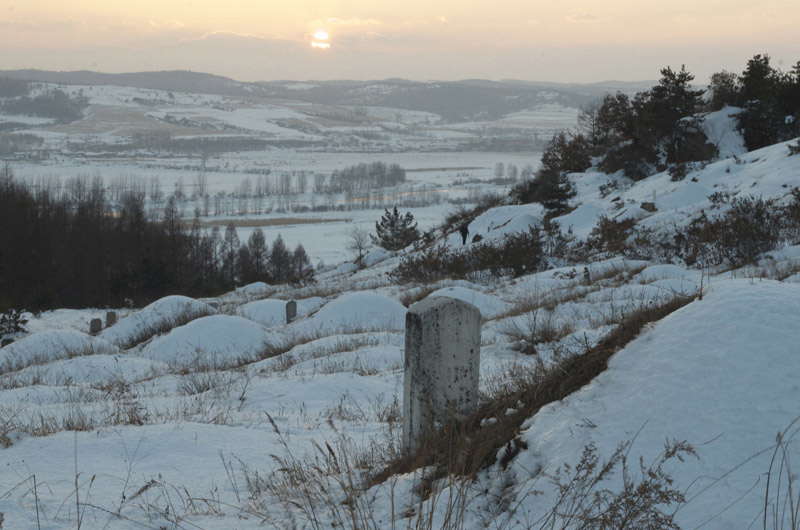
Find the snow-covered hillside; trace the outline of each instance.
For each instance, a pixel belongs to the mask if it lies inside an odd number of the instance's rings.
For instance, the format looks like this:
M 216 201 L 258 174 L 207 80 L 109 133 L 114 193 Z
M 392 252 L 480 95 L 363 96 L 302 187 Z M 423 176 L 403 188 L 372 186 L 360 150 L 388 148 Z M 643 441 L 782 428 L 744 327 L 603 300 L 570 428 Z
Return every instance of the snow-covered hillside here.
M 656 502 L 682 528 L 761 528 L 766 505 L 769 520 L 792 502 L 782 493 L 797 476 L 786 466 L 800 455 L 796 442 L 800 361 L 800 245 L 775 249 L 744 267 L 719 266 L 704 270 L 673 263 L 598 254 L 585 261 L 522 275 L 401 284 L 390 276 L 408 253 L 377 251 L 368 255 L 363 269 L 342 261 L 346 237 L 311 225 L 304 230 L 304 246 L 335 247 L 337 260 L 318 272 L 315 283 L 303 286 L 252 284 L 211 299 L 169 296 L 141 309 L 118 309 L 121 319 L 95 336 L 89 335 L 89 319 L 102 317 L 106 309 L 58 310 L 29 315 L 28 332 L 0 350 L 0 517 L 3 528 L 322 528 L 334 526 L 376 528 L 577 528 L 573 516 L 602 490 L 613 494 L 654 477 L 671 477 L 672 503 Z M 531 372 L 592 348 L 630 316 L 685 296 L 693 300 L 661 320 L 649 324 L 610 358 L 607 369 L 579 390 L 523 419 L 507 457 L 483 469 L 471 480 L 451 475 L 432 484 L 432 495 L 420 498 L 420 486 L 429 469 L 394 475 L 376 484 L 368 481 L 400 452 L 406 307 L 427 296 L 450 296 L 475 305 L 482 312 L 480 390 L 483 402 Z M 745 154 L 725 110 L 706 118 L 706 129 L 715 131 L 722 158 L 674 182 L 666 172 L 638 182 L 593 171 L 569 176 L 578 190 L 570 213 L 556 218 L 562 231 L 586 240 L 600 218 L 631 219 L 654 233 L 685 225 L 702 212 L 723 211 L 726 204 L 708 199 L 712 194 L 761 197 L 787 203 L 800 175 L 800 161 L 783 143 Z M 547 212 L 538 204 L 493 207 L 470 222 L 470 233 L 490 243 L 541 224 Z M 600 461 L 625 455 L 625 474 L 621 463 L 583 496 L 562 496 L 555 477 L 568 481 L 585 454 Z M 433 227 L 449 209 L 441 205 L 429 208 L 424 228 Z M 453 250 L 468 248 L 456 232 L 436 236 Z M 286 323 L 286 301 L 297 300 L 297 317 Z M 418 113 L 397 121 L 409 126 L 428 118 Z M 368 117 L 385 120 L 387 111 L 366 108 Z M 684 448 L 658 465 L 666 448 Z M 91 97 L 109 98 L 118 93 L 108 87 Z M 235 110 L 213 109 L 220 121 Z M 769 476 L 774 449 L 780 451 Z M 503 414 L 522 414 L 512 405 Z

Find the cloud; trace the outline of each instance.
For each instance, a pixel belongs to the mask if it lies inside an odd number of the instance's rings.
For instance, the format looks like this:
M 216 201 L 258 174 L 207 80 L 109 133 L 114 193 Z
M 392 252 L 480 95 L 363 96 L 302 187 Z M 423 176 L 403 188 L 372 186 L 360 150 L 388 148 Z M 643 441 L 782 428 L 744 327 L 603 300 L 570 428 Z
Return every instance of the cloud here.
M 270 40 L 274 40 L 267 37 L 251 33 L 243 32 L 236 32 L 228 30 L 216 30 L 207 32 L 200 36 L 183 38 L 180 42 L 202 41 L 214 39 L 224 39 L 228 38 L 233 39 L 247 39 Z
M 88 29 L 88 25 L 83 21 L 79 19 L 70 17 L 65 19 L 51 19 L 38 21 L 22 20 L 0 19 L 0 29 L 15 30 L 19 30 L 27 32 L 43 32 L 52 33 L 76 31 L 84 31 Z
M 163 31 L 178 30 L 184 28 L 185 25 L 182 22 L 174 20 L 168 21 L 159 21 L 149 20 L 146 25 L 146 31 Z
M 566 20 L 571 23 L 596 23 L 602 20 L 600 16 L 592 13 L 577 13 L 567 17 Z
M 437 17 L 437 20 L 442 23 L 447 23 L 449 22 L 447 18 L 444 16 L 441 16 Z
M 326 18 L 315 20 L 310 23 L 313 25 L 346 26 L 353 27 L 358 27 L 380 25 L 384 23 L 382 21 L 375 19 L 366 19 L 354 18 L 342 19 L 334 17 L 324 17 Z

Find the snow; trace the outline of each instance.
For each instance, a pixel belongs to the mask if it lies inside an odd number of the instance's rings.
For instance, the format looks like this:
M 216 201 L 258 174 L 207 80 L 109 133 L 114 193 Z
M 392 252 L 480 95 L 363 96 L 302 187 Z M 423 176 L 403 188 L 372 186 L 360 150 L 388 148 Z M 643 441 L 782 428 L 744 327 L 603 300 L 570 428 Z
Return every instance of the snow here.
M 628 461 L 654 462 L 666 439 L 686 440 L 696 448 L 699 459 L 671 468 L 673 478 L 691 501 L 678 513 L 677 521 L 683 528 L 694 528 L 716 513 L 714 528 L 732 528 L 755 518 L 763 506 L 765 483 L 758 478 L 768 469 L 771 452 L 758 453 L 773 446 L 776 433 L 781 431 L 797 416 L 796 399 L 800 386 L 795 375 L 800 368 L 796 345 L 800 342 L 800 330 L 794 322 L 800 308 L 800 287 L 771 281 L 728 280 L 714 283 L 704 297 L 655 324 L 611 359 L 608 369 L 587 386 L 562 401 L 549 405 L 528 421 L 522 437 L 530 446 L 523 456 L 512 463 L 512 475 L 524 485 L 535 468 L 551 473 L 562 464 L 575 464 L 584 446 L 593 442 L 601 456 L 610 457 L 619 442 L 635 438 Z M 555 494 L 541 482 L 536 487 L 545 491 L 541 497 L 524 497 L 524 488 L 517 487 L 512 503 L 521 501 L 526 512 L 539 513 L 552 502 Z
M 699 458 L 670 464 L 667 470 L 689 500 L 675 515 L 682 528 L 742 528 L 757 520 L 764 505 L 766 476 L 776 437 L 798 414 L 800 325 L 800 245 L 765 253 L 756 265 L 711 273 L 666 263 L 612 257 L 515 277 L 472 282 L 445 279 L 434 284 L 398 285 L 388 276 L 403 255 L 373 248 L 364 259 L 364 270 L 348 262 L 347 229 L 356 224 L 371 229 L 382 209 L 296 214 L 304 219 L 331 218 L 333 223 L 282 225 L 280 230 L 289 247 L 302 242 L 312 259 L 328 261 L 313 284 L 302 287 L 254 283 L 205 301 L 170 295 L 140 310 L 118 309 L 121 320 L 95 337 L 82 333 L 105 309 L 59 310 L 30 315 L 29 335 L 0 350 L 0 508 L 6 528 L 76 528 L 74 509 L 76 472 L 86 528 L 234 528 L 303 526 L 286 491 L 272 492 L 264 486 L 280 484 L 275 458 L 290 458 L 300 465 L 318 464 L 318 447 L 349 447 L 366 457 L 365 468 L 397 447 L 402 409 L 405 307 L 398 301 L 445 295 L 472 303 L 482 311 L 480 392 L 487 396 L 508 383 L 510 376 L 597 344 L 624 315 L 680 294 L 704 296 L 652 325 L 612 357 L 607 370 L 577 392 L 525 419 L 520 436 L 527 444 L 504 470 L 498 463 L 479 473 L 475 483 L 439 481 L 438 503 L 423 504 L 416 494 L 420 472 L 397 476 L 373 487 L 360 500 L 376 521 L 392 521 L 398 528 L 419 526 L 410 513 L 422 506 L 431 528 L 441 527 L 448 512 L 448 486 L 465 487 L 464 528 L 525 527 L 552 507 L 555 492 L 547 476 L 565 464 L 575 465 L 587 444 L 594 444 L 601 459 L 609 457 L 622 441 L 633 441 L 627 460 L 636 476 L 639 457 L 649 465 L 663 449 L 665 440 L 685 440 L 696 448 Z M 789 157 L 785 143 L 746 153 L 733 127 L 732 108 L 704 116 L 703 128 L 720 149 L 720 159 L 675 182 L 664 172 L 639 182 L 595 171 L 569 175 L 576 185 L 575 210 L 555 220 L 580 239 L 589 236 L 599 217 L 639 219 L 643 227 L 680 226 L 702 211 L 713 211 L 708 195 L 717 191 L 785 200 L 799 173 L 800 157 Z M 506 191 L 480 182 L 493 177 L 493 163 L 536 163 L 536 153 L 408 153 L 359 153 L 357 161 L 395 161 L 410 169 L 409 180 L 451 197 L 477 190 Z M 331 132 L 342 124 L 318 124 L 300 107 L 258 102 L 255 112 L 234 98 L 177 94 L 170 112 L 213 127 L 232 127 L 297 138 L 309 133 L 286 130 L 284 119 L 303 121 Z M 212 193 L 237 186 L 251 168 L 327 172 L 354 163 L 352 154 L 278 150 L 227 156 L 209 176 Z M 108 176 L 161 174 L 168 190 L 179 176 L 189 182 L 196 170 L 164 169 L 164 164 L 191 164 L 191 160 L 153 159 L 141 162 L 76 162 L 57 159 L 23 167 L 32 179 L 63 170 L 64 178 L 99 168 Z M 470 233 L 491 241 L 540 224 L 545 213 L 539 205 L 506 205 L 487 211 L 469 223 Z M 165 92 L 113 87 L 83 87 L 93 103 L 136 110 L 133 98 L 166 99 Z M 496 121 L 515 126 L 534 124 L 543 134 L 572 119 L 570 110 L 544 105 Z M 439 119 L 426 113 L 366 106 L 367 116 L 408 129 Z M 537 356 L 519 352 L 520 334 L 530 336 L 543 321 L 565 335 L 536 345 Z M 434 227 L 453 206 L 442 204 L 412 210 L 422 229 Z M 424 138 L 470 136 L 478 123 L 431 128 Z M 336 523 L 320 498 L 317 527 L 332 527 Z M 286 325 L 285 303 L 296 297 L 299 318 Z M 66 133 L 37 130 L 48 142 L 62 141 Z M 262 479 L 260 491 L 249 491 L 247 473 Z M 619 473 L 600 485 L 618 491 Z M 598 187 L 609 182 L 618 186 L 603 198 Z M 445 242 L 460 249 L 461 236 L 454 232 Z M 789 440 L 788 456 L 798 459 L 797 443 Z M 288 214 L 276 213 L 241 218 L 274 219 Z M 656 212 L 641 209 L 655 195 Z M 588 267 L 593 281 L 583 284 L 583 266 Z M 162 118 L 166 107 L 146 110 Z M 522 408 L 511 406 L 503 412 L 517 415 Z M 471 184 L 450 186 L 457 177 Z
M 443 296 L 458 299 L 464 301 L 473 305 L 479 309 L 483 319 L 493 318 L 508 311 L 512 306 L 495 296 L 490 295 L 465 287 L 455 286 L 440 289 L 431 293 L 428 297 Z
M 244 294 L 250 296 L 257 296 L 266 293 L 270 287 L 267 283 L 263 282 L 255 282 L 244 286 L 236 288 L 236 292 Z
M 241 306 L 236 309 L 236 314 L 269 328 L 286 324 L 286 309 L 287 301 L 276 299 L 264 299 L 250 302 Z M 318 307 L 324 303 L 324 299 L 316 297 L 311 299 L 297 301 L 297 315 L 301 316 Z
M 792 186 L 796 185 L 797 162 L 788 156 L 786 145 L 791 142 L 785 142 L 747 153 L 736 159 L 726 159 L 711 163 L 704 167 L 691 172 L 681 181 L 675 183 L 667 172 L 659 173 L 640 181 L 623 186 L 603 199 L 597 187 L 581 184 L 573 201 L 577 208 L 569 213 L 554 219 L 564 232 L 571 228 L 576 237 L 587 238 L 601 216 L 619 220 L 629 218 L 642 219 L 640 226 L 658 228 L 668 225 L 683 225 L 702 212 L 711 209 L 712 204 L 708 197 L 713 193 L 725 191 L 736 197 L 754 196 L 786 200 Z M 639 208 L 642 202 L 652 202 L 654 191 L 656 195 L 654 214 Z M 598 174 L 590 171 L 587 175 L 593 184 L 597 183 Z M 581 182 L 583 174 L 572 174 L 569 178 Z
M 474 236 L 479 235 L 485 240 L 500 239 L 505 235 L 517 232 L 526 231 L 530 228 L 540 225 L 545 213 L 544 208 L 538 204 L 528 204 L 524 205 L 502 206 L 491 209 L 475 218 L 468 225 L 469 232 L 468 243 Z M 457 231 L 448 237 L 448 244 L 455 246 L 462 245 L 461 234 Z
M 323 306 L 315 313 L 306 319 L 298 321 L 298 327 L 310 332 L 324 333 L 370 330 L 404 330 L 406 309 L 402 304 L 384 295 L 370 292 L 354 292 L 344 294 Z
M 241 317 L 226 315 L 213 315 L 197 319 L 185 325 L 175 328 L 164 336 L 156 339 L 144 347 L 140 353 L 144 357 L 166 363 L 185 367 L 202 366 L 213 368 L 230 366 L 241 362 L 252 361 L 259 357 L 266 345 L 277 342 L 278 337 L 270 333 L 262 326 Z
M 711 143 L 718 148 L 718 159 L 725 159 L 744 154 L 747 152 L 743 138 L 736 129 L 736 121 L 735 116 L 742 109 L 726 106 L 718 111 L 709 113 L 704 116 L 702 123 L 702 128 Z
M 129 347 L 133 341 L 139 339 L 147 339 L 157 332 L 163 332 L 175 326 L 183 319 L 190 319 L 216 313 L 216 309 L 205 303 L 182 295 L 172 295 L 160 299 L 150 304 L 141 310 L 123 318 L 119 319 L 117 323 L 101 331 L 100 337 L 122 347 Z
M 34 364 L 86 355 L 119 353 L 119 349 L 113 344 L 101 338 L 95 337 L 73 330 L 50 330 L 31 334 L 5 347 L 0 350 L 0 372 L 15 370 Z

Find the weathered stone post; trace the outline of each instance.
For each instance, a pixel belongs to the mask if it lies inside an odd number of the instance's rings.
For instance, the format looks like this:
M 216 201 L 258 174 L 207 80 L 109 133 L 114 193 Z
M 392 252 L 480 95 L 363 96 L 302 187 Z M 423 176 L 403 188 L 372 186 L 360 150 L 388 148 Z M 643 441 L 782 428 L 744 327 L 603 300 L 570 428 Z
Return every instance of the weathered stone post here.
M 117 316 L 116 312 L 112 311 L 110 311 L 106 313 L 106 327 L 109 327 L 113 325 L 117 322 Z
M 297 304 L 295 300 L 291 300 L 286 303 L 286 322 L 287 324 L 291 322 L 296 318 L 297 314 Z
M 406 316 L 404 392 L 403 415 L 403 446 L 406 451 L 417 450 L 422 434 L 433 426 L 436 420 L 450 414 L 470 414 L 477 407 L 479 375 L 481 316 L 477 307 L 460 300 L 446 297 L 431 297 L 412 305 Z
M 90 334 L 94 335 L 95 334 L 99 333 L 102 329 L 102 320 L 98 318 L 95 318 L 90 320 Z

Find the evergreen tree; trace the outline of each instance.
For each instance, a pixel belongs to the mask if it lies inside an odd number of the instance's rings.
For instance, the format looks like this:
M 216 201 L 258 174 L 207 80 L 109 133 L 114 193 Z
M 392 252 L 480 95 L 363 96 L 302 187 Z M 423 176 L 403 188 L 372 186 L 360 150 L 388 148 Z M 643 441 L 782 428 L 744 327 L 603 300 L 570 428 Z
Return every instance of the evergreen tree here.
M 396 205 L 391 213 L 387 209 L 379 222 L 376 222 L 376 235 L 370 235 L 373 243 L 387 250 L 394 251 L 401 250 L 419 239 L 420 235 L 412 214 L 408 211 L 403 217 L 398 211 Z
M 247 245 L 251 261 L 252 273 L 254 281 L 264 280 L 267 275 L 268 269 L 269 254 L 263 230 L 259 227 L 250 234 Z
M 284 242 L 280 234 L 273 243 L 270 252 L 269 265 L 273 283 L 282 283 L 290 279 L 291 271 L 291 255 Z
M 313 269 L 304 247 L 299 243 L 292 254 L 291 267 L 291 281 L 294 283 L 302 283 L 308 281 L 313 275 Z
M 237 268 L 237 258 L 240 245 L 235 225 L 231 221 L 226 227 L 225 234 L 222 241 L 222 268 L 223 280 L 227 286 L 235 285 Z
M 239 248 L 237 253 L 236 266 L 238 278 L 244 283 L 250 283 L 257 280 L 253 272 L 253 265 L 250 252 L 247 245 L 241 245 Z

